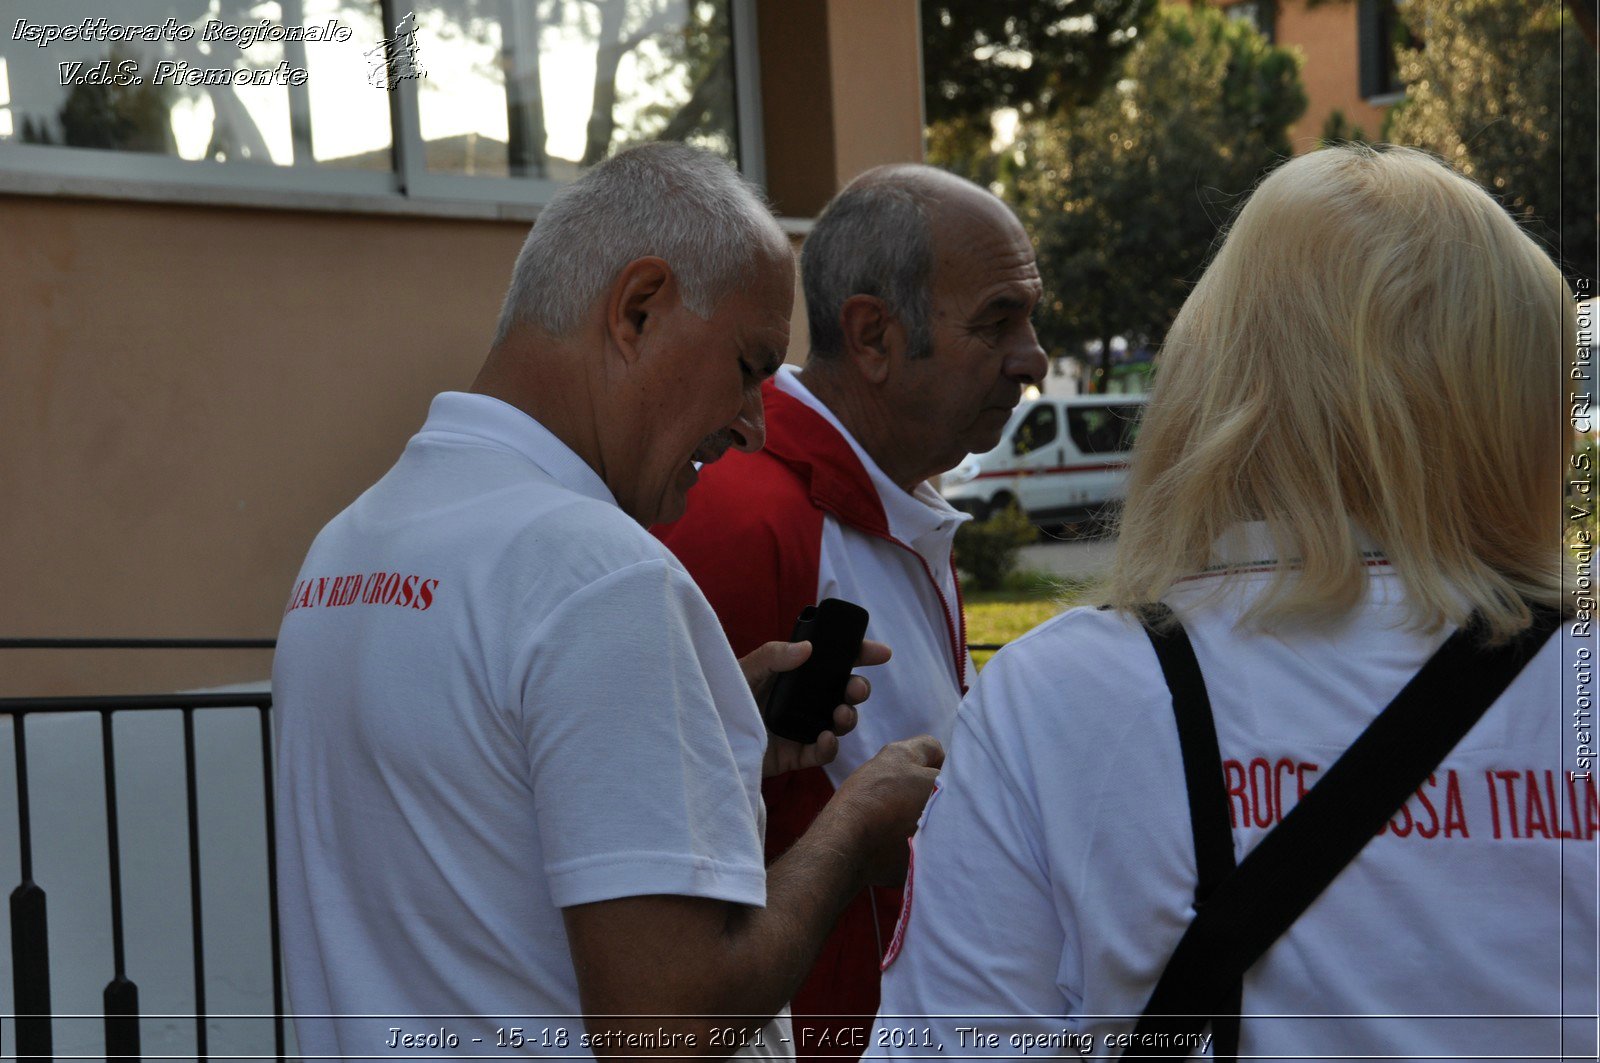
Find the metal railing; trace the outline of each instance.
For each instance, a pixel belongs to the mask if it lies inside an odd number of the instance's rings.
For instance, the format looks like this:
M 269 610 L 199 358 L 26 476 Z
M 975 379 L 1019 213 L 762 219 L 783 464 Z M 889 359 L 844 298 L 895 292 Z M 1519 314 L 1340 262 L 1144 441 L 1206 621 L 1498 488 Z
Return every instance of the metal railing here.
M 21 1063 L 53 1059 L 53 1013 L 51 1008 L 47 895 L 33 879 L 33 842 L 27 758 L 27 720 L 34 716 L 94 713 L 100 717 L 110 896 L 113 972 L 103 992 L 106 1057 L 137 1061 L 141 1055 L 138 985 L 128 977 L 124 931 L 122 858 L 117 808 L 116 749 L 112 718 L 115 713 L 162 711 L 182 713 L 196 1056 L 203 1063 L 209 1056 L 201 882 L 202 878 L 194 723 L 195 712 L 219 709 L 255 708 L 259 721 L 265 824 L 275 1055 L 280 1063 L 286 1058 L 283 985 L 277 901 L 270 692 L 0 698 L 0 716 L 11 717 L 14 741 L 21 881 L 9 896 L 15 1021 L 14 1053 Z M 0 638 L 0 649 L 268 649 L 276 645 L 273 639 L 68 639 Z
M 112 721 L 114 713 L 165 711 L 182 713 L 196 1059 L 203 1063 L 209 1059 L 201 860 L 194 713 L 219 709 L 255 708 L 259 718 L 268 883 L 274 1050 L 278 1063 L 286 1061 L 284 999 L 277 898 L 270 692 L 0 698 L 0 714 L 12 720 L 17 797 L 20 881 L 9 897 L 15 1023 L 13 1053 L 21 1063 L 48 1063 L 54 1058 L 46 891 L 33 880 L 32 822 L 28 776 L 26 722 L 30 716 L 95 713 L 100 716 L 110 900 L 113 971 L 103 991 L 106 1057 L 135 1062 L 141 1057 L 139 989 L 127 972 L 124 924 L 122 867 L 116 781 L 116 747 Z M 273 649 L 275 639 L 73 638 L 3 638 L 0 650 L 113 649 Z M 971 644 L 969 651 L 995 651 L 1004 644 Z

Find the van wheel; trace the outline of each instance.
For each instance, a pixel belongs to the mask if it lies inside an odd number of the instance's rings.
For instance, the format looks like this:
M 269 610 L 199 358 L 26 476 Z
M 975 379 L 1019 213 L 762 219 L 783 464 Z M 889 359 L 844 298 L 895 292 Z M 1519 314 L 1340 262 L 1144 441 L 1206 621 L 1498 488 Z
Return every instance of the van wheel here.
M 1014 496 L 1006 492 L 1000 492 L 991 498 L 986 509 L 985 516 L 981 519 L 988 519 L 1001 513 L 1017 503 Z

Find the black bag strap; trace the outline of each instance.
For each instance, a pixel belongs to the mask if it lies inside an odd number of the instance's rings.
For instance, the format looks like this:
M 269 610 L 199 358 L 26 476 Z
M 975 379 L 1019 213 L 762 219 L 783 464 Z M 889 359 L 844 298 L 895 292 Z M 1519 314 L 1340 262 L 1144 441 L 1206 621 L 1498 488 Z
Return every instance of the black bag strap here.
M 1244 973 L 1314 901 L 1486 712 L 1561 624 L 1557 610 L 1532 605 L 1533 624 L 1518 637 L 1497 647 L 1483 647 L 1481 620 L 1475 615 L 1446 642 L 1277 826 L 1205 900 L 1169 960 L 1137 1026 L 1128 1057 L 1164 1054 L 1158 1045 L 1197 1035 L 1218 1012 L 1238 1015 L 1236 992 Z M 1217 761 L 1212 790 L 1226 800 L 1213 724 L 1206 743 Z M 1161 656 L 1160 640 L 1171 640 L 1180 627 L 1172 620 L 1167 634 L 1150 637 Z M 1174 686 L 1175 714 L 1182 690 Z M 1190 751 L 1184 748 L 1187 777 Z
M 1169 688 L 1182 755 L 1197 867 L 1197 882 L 1193 904 L 1196 914 L 1235 870 L 1230 813 L 1218 740 L 1204 680 L 1187 634 L 1164 603 L 1156 603 L 1143 609 L 1141 618 Z M 1212 1023 L 1215 1059 L 1231 1061 L 1237 1055 L 1242 992 L 1242 980 L 1234 980 L 1220 997 Z

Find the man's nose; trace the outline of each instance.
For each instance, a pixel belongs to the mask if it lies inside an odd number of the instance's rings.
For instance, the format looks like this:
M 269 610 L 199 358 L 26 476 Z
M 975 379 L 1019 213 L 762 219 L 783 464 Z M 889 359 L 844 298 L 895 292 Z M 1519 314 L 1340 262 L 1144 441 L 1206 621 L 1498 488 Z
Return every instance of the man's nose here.
M 761 389 L 752 389 L 747 396 L 738 416 L 728 429 L 733 439 L 733 446 L 740 451 L 751 453 L 758 451 L 764 446 L 765 436 L 764 406 Z
M 1024 338 L 1019 339 L 1016 349 L 1007 353 L 1003 369 L 1006 376 L 1025 385 L 1042 383 L 1048 373 L 1049 365 L 1048 359 L 1039 342 L 1034 329 L 1030 323 L 1026 329 Z

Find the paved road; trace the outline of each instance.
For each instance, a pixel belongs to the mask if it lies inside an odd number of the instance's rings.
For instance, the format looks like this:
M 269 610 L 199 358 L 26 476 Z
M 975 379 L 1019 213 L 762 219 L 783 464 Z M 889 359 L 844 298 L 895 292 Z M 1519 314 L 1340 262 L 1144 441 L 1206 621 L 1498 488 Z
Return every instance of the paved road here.
M 1085 578 L 1101 575 L 1109 568 L 1116 540 L 1108 538 L 1056 539 L 1047 534 L 1042 534 L 1041 541 L 1021 549 L 1019 566 L 1066 577 Z

